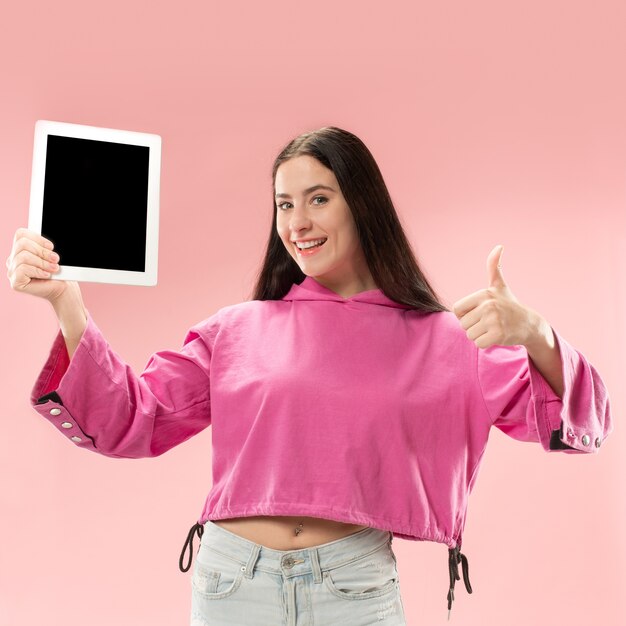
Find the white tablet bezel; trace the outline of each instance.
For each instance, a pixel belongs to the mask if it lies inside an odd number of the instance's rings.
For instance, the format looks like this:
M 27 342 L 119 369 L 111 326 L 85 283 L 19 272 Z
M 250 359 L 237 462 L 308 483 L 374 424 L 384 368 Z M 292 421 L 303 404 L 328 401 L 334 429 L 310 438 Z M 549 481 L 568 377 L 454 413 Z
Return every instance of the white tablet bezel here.
M 43 201 L 48 135 L 54 135 L 136 145 L 150 147 L 149 158 L 145 271 L 141 272 L 71 266 L 64 265 L 61 257 L 59 271 L 52 274 L 51 279 L 152 286 L 157 284 L 159 212 L 161 153 L 161 137 L 155 134 L 83 125 L 71 123 L 46 120 L 37 120 L 35 126 L 33 159 L 31 181 L 28 230 L 41 234 L 43 211 Z

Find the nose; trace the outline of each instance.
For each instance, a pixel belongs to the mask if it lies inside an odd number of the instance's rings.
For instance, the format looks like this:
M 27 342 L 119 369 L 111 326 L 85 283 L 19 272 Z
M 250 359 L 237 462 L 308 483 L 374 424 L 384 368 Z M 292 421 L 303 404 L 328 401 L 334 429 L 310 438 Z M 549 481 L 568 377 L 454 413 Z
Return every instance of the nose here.
M 311 221 L 308 215 L 304 209 L 299 209 L 295 208 L 290 216 L 289 227 L 293 233 L 297 233 L 304 229 L 310 228 Z

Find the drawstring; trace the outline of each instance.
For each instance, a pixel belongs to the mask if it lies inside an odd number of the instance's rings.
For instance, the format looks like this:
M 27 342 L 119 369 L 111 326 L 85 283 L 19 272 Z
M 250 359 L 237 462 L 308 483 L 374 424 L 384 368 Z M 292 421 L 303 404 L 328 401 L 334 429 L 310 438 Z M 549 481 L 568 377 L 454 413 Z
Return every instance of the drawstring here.
M 193 556 L 193 543 L 194 533 L 198 532 L 197 533 L 200 540 L 201 539 L 204 531 L 203 525 L 200 523 L 195 523 L 190 529 L 182 551 L 179 560 L 179 567 L 182 572 L 187 572 L 190 568 Z M 183 567 L 183 560 L 185 552 L 189 545 L 190 550 L 190 554 L 189 561 L 186 567 Z
M 460 547 L 458 544 L 456 547 L 448 550 L 449 554 L 449 566 L 450 586 L 447 597 L 448 603 L 448 620 L 450 619 L 450 615 L 453 599 L 454 601 L 454 589 L 456 580 L 461 580 L 458 571 L 458 562 L 462 562 L 462 569 L 464 582 L 468 593 L 473 593 L 469 579 L 469 569 L 467 557 L 460 552 Z

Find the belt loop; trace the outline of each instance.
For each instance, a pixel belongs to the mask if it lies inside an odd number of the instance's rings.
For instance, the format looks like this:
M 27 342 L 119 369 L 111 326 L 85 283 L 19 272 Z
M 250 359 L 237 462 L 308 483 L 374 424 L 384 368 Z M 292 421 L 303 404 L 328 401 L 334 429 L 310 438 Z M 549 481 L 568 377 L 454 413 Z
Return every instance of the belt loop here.
M 313 547 L 308 549 L 312 567 L 314 580 L 315 583 L 322 583 L 322 575 L 317 548 Z
M 258 559 L 260 552 L 261 548 L 261 544 L 255 544 L 252 549 L 249 557 L 247 562 L 245 566 L 244 575 L 249 579 L 253 578 L 254 572 L 254 567 Z

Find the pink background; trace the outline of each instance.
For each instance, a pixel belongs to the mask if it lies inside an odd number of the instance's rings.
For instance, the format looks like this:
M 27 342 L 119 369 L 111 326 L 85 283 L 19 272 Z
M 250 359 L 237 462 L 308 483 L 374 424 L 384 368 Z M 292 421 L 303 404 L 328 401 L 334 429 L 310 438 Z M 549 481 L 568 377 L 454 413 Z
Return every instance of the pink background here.
M 223 306 L 249 298 L 270 225 L 271 164 L 281 147 L 296 134 L 326 125 L 337 125 L 357 134 L 375 155 L 423 268 L 448 305 L 487 285 L 486 258 L 495 244 L 504 243 L 503 273 L 517 299 L 538 311 L 597 368 L 608 386 L 616 429 L 598 455 L 545 454 L 539 446 L 515 441 L 494 429 L 469 508 L 464 540 L 474 592 L 470 597 L 459 581 L 451 620 L 457 625 L 624 623 L 618 599 L 625 587 L 624 392 L 626 293 L 626 6 L 622 0 L 581 2 L 547 0 L 450 2 L 198 2 L 113 1 L 102 4 L 62 0 L 53 3 L 23 1 L 3 10 L 0 43 L 0 231 L 5 258 L 17 227 L 27 226 L 34 122 L 46 119 L 156 133 L 163 138 L 159 283 L 155 288 L 83 284 L 85 303 L 112 345 L 138 373 L 155 350 L 180 347 L 187 328 Z M 58 325 L 49 303 L 11 291 L 8 281 L 0 288 L 2 412 L 0 448 L 0 625 L 9 626 L 187 625 L 191 576 L 178 571 L 178 558 L 189 527 L 196 521 L 211 483 L 211 429 L 156 459 L 116 460 L 78 450 L 29 408 L 29 393 Z M 441 543 L 394 541 L 408 624 L 445 624 L 448 552 Z

